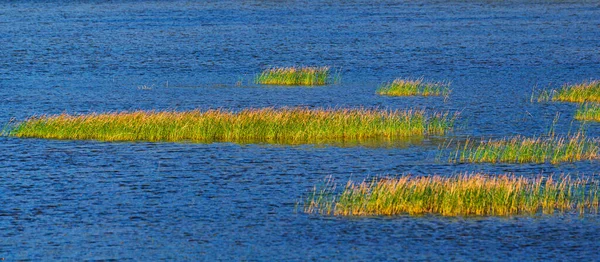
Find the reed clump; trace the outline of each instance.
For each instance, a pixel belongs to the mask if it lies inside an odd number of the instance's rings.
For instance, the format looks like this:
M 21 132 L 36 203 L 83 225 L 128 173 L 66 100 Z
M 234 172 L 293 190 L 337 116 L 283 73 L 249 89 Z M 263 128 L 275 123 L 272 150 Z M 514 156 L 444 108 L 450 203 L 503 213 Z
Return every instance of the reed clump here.
M 169 141 L 212 142 L 257 142 L 290 144 L 315 143 L 334 141 L 354 141 L 373 138 L 390 140 L 427 135 L 442 135 L 453 127 L 455 116 L 448 113 L 438 113 L 428 114 L 423 110 L 394 111 L 370 109 L 352 109 L 264 108 L 262 109 L 247 109 L 237 112 L 218 110 L 176 112 L 166 111 L 144 111 L 79 115 L 60 114 L 62 115 L 32 117 L 18 124 L 10 131 L 10 135 L 18 137 L 30 137 L 54 139 L 88 139 L 108 141 Z
M 576 112 L 575 117 L 575 119 L 583 121 L 600 121 L 600 104 L 594 103 L 585 103 L 580 106 Z
M 559 89 L 555 91 L 552 97 L 552 101 L 560 101 L 581 103 L 586 102 L 600 102 L 600 80 L 594 80 L 572 85 L 565 85 Z
M 555 164 L 562 162 L 570 162 L 586 160 L 595 160 L 600 158 L 599 152 L 600 148 L 598 140 L 587 138 L 580 132 L 575 135 L 567 136 L 559 136 L 537 137 L 530 138 L 519 136 L 497 140 L 480 141 L 479 143 L 475 143 L 471 140 L 465 141 L 464 145 L 458 145 L 456 152 L 450 160 L 454 162 L 471 163 L 480 163 L 484 162 L 495 163 L 543 163 L 548 162 Z
M 304 67 L 276 67 L 267 69 L 255 77 L 255 83 L 269 85 L 306 85 L 310 86 L 319 85 L 324 85 L 329 84 L 335 80 L 330 74 L 330 68 L 326 66 L 322 67 L 314 67 L 306 66 Z
M 435 214 L 446 216 L 504 216 L 519 215 L 552 214 L 556 212 L 577 212 L 581 214 L 597 212 L 599 205 L 599 182 L 586 179 L 575 179 L 565 176 L 558 179 L 538 177 L 532 178 L 510 175 L 462 174 L 464 175 L 415 177 L 408 175 L 397 177 L 376 178 L 370 181 L 357 182 L 349 181 L 342 193 L 336 193 L 332 183 L 327 183 L 328 187 L 314 190 L 305 203 L 304 212 L 343 216 L 386 216 L 406 214 L 414 215 Z
M 394 96 L 447 96 L 450 91 L 449 87 L 449 83 L 441 82 L 426 82 L 422 79 L 411 80 L 409 79 L 396 79 L 389 83 L 384 84 L 378 88 L 377 93 L 381 95 Z

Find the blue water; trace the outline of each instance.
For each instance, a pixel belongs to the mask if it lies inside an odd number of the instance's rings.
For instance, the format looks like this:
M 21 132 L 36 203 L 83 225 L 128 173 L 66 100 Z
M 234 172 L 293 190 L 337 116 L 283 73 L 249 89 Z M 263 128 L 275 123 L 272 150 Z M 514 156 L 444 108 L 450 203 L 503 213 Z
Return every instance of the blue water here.
M 564 134 L 577 130 L 581 123 L 572 120 L 577 105 L 566 103 L 530 103 L 533 88 L 550 88 L 600 77 L 600 5 L 595 1 L 301 1 L 127 2 L 78 1 L 70 3 L 40 3 L 26 1 L 0 4 L 0 126 L 40 114 L 107 112 L 131 110 L 179 110 L 221 108 L 234 110 L 272 106 L 357 107 L 460 112 L 460 128 L 448 136 L 382 147 L 375 145 L 267 145 L 261 144 L 119 143 L 0 138 L 0 258 L 14 260 L 414 260 L 598 260 L 600 217 L 569 214 L 533 217 L 444 218 L 439 216 L 350 218 L 305 214 L 296 205 L 315 186 L 331 175 L 341 186 L 347 181 L 388 174 L 454 174 L 462 172 L 512 173 L 529 176 L 569 173 L 591 178 L 599 178 L 598 161 L 556 165 L 546 164 L 453 164 L 437 160 L 440 145 L 467 137 L 494 138 L 518 134 L 529 136 L 547 133 L 558 113 L 557 133 Z M 268 66 L 329 65 L 343 75 L 340 84 L 315 88 L 265 87 L 253 84 L 253 76 Z M 399 77 L 423 78 L 434 81 L 450 81 L 453 90 L 448 99 L 437 97 L 392 98 L 375 95 L 376 86 Z M 591 122 L 586 128 L 589 137 L 600 137 L 600 124 Z

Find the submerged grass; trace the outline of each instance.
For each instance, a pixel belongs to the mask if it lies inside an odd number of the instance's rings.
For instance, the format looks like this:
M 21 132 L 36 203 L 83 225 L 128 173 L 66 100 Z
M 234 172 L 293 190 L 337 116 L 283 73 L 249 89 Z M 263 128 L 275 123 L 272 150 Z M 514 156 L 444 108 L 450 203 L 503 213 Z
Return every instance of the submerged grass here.
M 572 179 L 567 176 L 557 179 L 551 178 L 528 178 L 509 175 L 494 176 L 482 174 L 465 175 L 414 177 L 408 175 L 397 177 L 376 178 L 368 182 L 364 181 L 360 183 L 349 181 L 342 193 L 336 193 L 335 185 L 329 180 L 325 187 L 314 189 L 304 204 L 304 212 L 343 216 L 354 216 L 393 215 L 408 214 L 412 215 L 435 214 L 446 216 L 500 216 L 519 215 L 552 214 L 556 212 L 577 212 L 581 215 L 599 211 L 599 182 L 586 179 Z
M 18 137 L 30 137 L 56 139 L 89 139 L 109 141 L 180 141 L 203 142 L 258 142 L 291 144 L 308 143 L 317 143 L 333 141 L 354 141 L 374 138 L 391 140 L 407 137 L 429 135 L 442 135 L 453 127 L 455 116 L 448 113 L 438 113 L 428 114 L 423 110 L 392 111 L 371 109 L 350 109 L 264 108 L 262 109 L 248 109 L 237 112 L 219 110 L 176 112 L 167 112 L 144 111 L 80 115 L 61 115 L 33 117 L 15 125 L 9 134 Z
M 257 84 L 276 85 L 326 85 L 336 80 L 331 78 L 329 67 L 277 67 L 275 68 L 270 68 L 265 70 L 260 74 L 256 76 L 255 81 Z
M 451 159 L 452 162 L 472 163 L 480 163 L 484 162 L 497 163 L 540 163 L 549 162 L 555 164 L 561 162 L 571 162 L 585 160 L 594 160 L 600 158 L 599 154 L 600 150 L 599 141 L 585 137 L 582 132 L 575 135 L 562 137 L 553 136 L 528 138 L 520 136 L 498 140 L 481 141 L 478 143 L 468 140 L 462 145 L 458 145 L 455 155 Z
M 389 83 L 384 84 L 378 88 L 377 93 L 381 95 L 394 96 L 447 96 L 450 91 L 448 83 L 440 82 L 424 82 L 423 79 L 412 80 L 402 79 L 396 79 Z
M 594 103 L 585 103 L 580 106 L 575 115 L 575 119 L 583 121 L 600 121 L 600 104 Z

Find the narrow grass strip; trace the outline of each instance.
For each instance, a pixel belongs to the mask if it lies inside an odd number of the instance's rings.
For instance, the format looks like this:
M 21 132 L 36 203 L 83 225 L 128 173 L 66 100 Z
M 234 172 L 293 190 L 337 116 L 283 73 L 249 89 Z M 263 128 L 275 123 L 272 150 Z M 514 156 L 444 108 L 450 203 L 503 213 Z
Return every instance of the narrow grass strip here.
M 424 82 L 423 79 L 412 80 L 406 79 L 396 79 L 389 83 L 384 84 L 378 88 L 377 93 L 381 95 L 392 96 L 441 96 L 439 95 L 447 96 L 450 91 L 449 87 L 449 83 L 439 82 Z
M 552 97 L 552 100 L 556 101 L 575 102 L 579 103 L 588 102 L 600 102 L 600 80 L 594 80 L 592 81 L 584 82 L 579 84 L 569 85 L 565 85 L 561 88 L 556 91 Z
M 594 103 L 585 103 L 580 106 L 575 115 L 575 119 L 583 121 L 600 121 L 600 104 Z
M 549 162 L 555 164 L 562 162 L 572 162 L 586 160 L 596 160 L 600 158 L 599 154 L 600 150 L 599 141 L 587 138 L 583 134 L 579 133 L 577 135 L 564 137 L 538 137 L 530 138 L 519 136 L 493 141 L 494 140 L 482 141 L 478 143 L 468 140 L 462 145 L 458 145 L 456 153 L 450 160 L 454 162 L 471 163 L 480 163 L 484 162 L 495 163 L 540 163 Z
M 309 86 L 318 85 L 325 85 L 330 83 L 334 80 L 331 79 L 329 67 L 276 67 L 265 70 L 260 74 L 256 76 L 255 81 L 257 84 L 274 85 L 305 85 Z
M 203 142 L 257 142 L 294 144 L 305 143 L 315 143 L 335 141 L 354 141 L 371 138 L 392 140 L 401 138 L 428 135 L 443 135 L 453 127 L 455 116 L 447 113 L 438 113 L 428 114 L 423 110 L 392 111 L 369 109 L 350 109 L 265 108 L 261 109 L 248 109 L 237 112 L 221 110 L 174 112 L 139 111 L 133 112 L 78 115 L 61 115 L 33 117 L 16 125 L 9 134 L 18 137 L 30 137 L 54 139 L 89 139 L 109 141 L 180 141 Z
M 441 176 L 415 177 L 407 175 L 395 177 L 376 178 L 370 181 L 357 182 L 349 181 L 342 193 L 336 193 L 335 185 L 328 181 L 325 188 L 315 189 L 305 202 L 304 211 L 308 213 L 316 213 L 341 216 L 386 216 L 406 214 L 414 215 L 435 214 L 446 216 L 502 216 L 519 215 L 552 214 L 556 212 L 577 212 L 582 215 L 586 213 L 597 213 L 599 205 L 599 182 L 586 179 L 572 179 L 567 176 L 557 178 L 528 178 L 509 175 L 463 174 L 452 176 Z

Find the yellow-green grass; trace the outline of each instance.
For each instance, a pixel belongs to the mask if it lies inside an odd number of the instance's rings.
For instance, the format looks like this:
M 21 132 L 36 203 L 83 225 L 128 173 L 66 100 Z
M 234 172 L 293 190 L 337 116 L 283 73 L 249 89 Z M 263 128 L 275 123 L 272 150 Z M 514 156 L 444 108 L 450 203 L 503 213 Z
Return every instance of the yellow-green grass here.
M 442 135 L 451 129 L 456 117 L 447 113 L 427 113 L 423 110 L 412 110 L 398 111 L 370 109 L 351 109 L 263 108 L 261 109 L 247 109 L 237 112 L 218 110 L 176 112 L 170 111 L 146 111 L 77 115 L 61 115 L 32 117 L 15 125 L 9 134 L 18 137 L 30 137 L 54 139 L 88 139 L 108 141 L 172 141 L 208 142 L 275 143 L 292 144 L 355 141 L 374 139 L 394 141 L 402 138 L 429 135 Z
M 448 83 L 440 82 L 424 82 L 423 79 L 410 80 L 408 79 L 396 79 L 389 83 L 384 84 L 378 88 L 377 93 L 381 95 L 394 96 L 438 96 L 442 95 L 444 96 L 448 95 L 450 91 Z
M 600 121 L 600 104 L 594 103 L 586 103 L 579 107 L 580 108 L 576 111 L 575 118 L 575 119 L 585 121 Z
M 342 193 L 336 193 L 335 186 L 331 183 L 320 189 L 315 188 L 306 201 L 304 207 L 304 212 L 343 216 L 386 216 L 407 214 L 414 215 L 435 214 L 445 216 L 501 216 L 522 215 L 551 214 L 559 212 L 597 213 L 599 204 L 599 182 L 586 179 L 574 179 L 564 176 L 557 179 L 540 177 L 532 178 L 510 175 L 463 174 L 451 176 L 423 176 L 415 177 L 407 175 L 396 177 L 376 178 L 370 181 L 357 182 L 349 181 Z
M 331 83 L 332 81 L 330 74 L 330 68 L 325 66 L 323 67 L 308 67 L 278 67 L 266 69 L 260 74 L 256 76 L 255 81 L 257 84 L 274 85 L 305 85 L 309 86 L 320 85 L 325 85 Z
M 496 140 L 481 141 L 477 143 L 470 140 L 465 141 L 464 145 L 458 145 L 455 155 L 450 160 L 454 162 L 471 163 L 481 163 L 485 162 L 494 163 L 543 163 L 548 162 L 555 164 L 562 162 L 570 162 L 586 160 L 596 160 L 600 158 L 599 152 L 600 150 L 599 141 L 595 139 L 586 138 L 583 134 L 579 133 L 575 135 L 560 137 L 553 136 L 547 137 L 537 137 L 529 138 L 521 136 Z
M 552 100 L 557 101 L 574 102 L 578 103 L 589 102 L 600 102 L 600 80 L 595 80 L 591 81 L 585 82 L 579 84 L 569 85 L 565 85 L 556 91 L 552 96 Z

